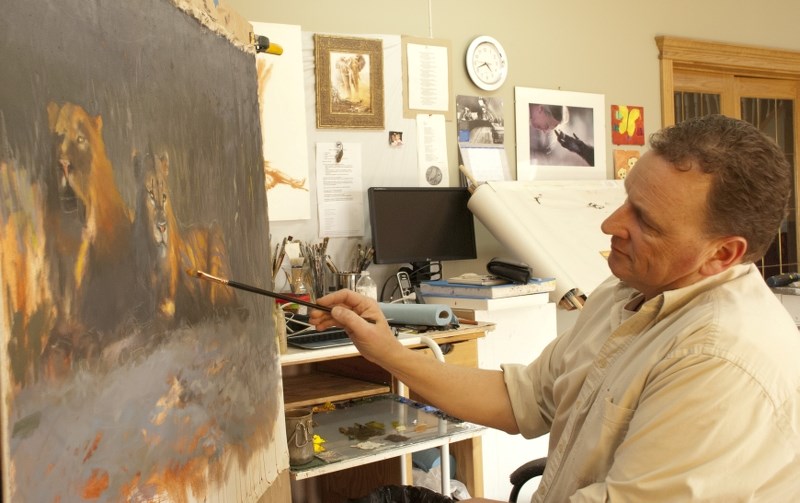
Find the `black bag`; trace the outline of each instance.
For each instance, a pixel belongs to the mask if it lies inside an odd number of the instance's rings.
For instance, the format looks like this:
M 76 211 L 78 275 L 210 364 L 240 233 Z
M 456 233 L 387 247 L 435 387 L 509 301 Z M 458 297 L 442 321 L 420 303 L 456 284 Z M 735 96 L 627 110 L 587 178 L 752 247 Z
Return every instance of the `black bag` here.
M 487 271 L 493 275 L 505 279 L 514 283 L 525 284 L 531 279 L 531 268 L 525 263 L 505 258 L 495 257 L 490 260 L 487 264 Z
M 348 503 L 455 503 L 453 499 L 426 488 L 413 486 L 407 486 L 387 485 L 377 489 L 365 497 L 348 500 Z

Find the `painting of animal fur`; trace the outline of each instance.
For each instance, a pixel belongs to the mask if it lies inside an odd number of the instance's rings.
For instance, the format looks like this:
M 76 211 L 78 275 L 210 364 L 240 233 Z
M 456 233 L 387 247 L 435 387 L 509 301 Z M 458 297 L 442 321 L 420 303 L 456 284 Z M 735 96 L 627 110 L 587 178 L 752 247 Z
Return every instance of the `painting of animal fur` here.
M 269 299 L 198 279 L 185 271 L 196 269 L 269 287 L 268 228 L 261 153 L 254 55 L 209 29 L 167 0 L 131 2 L 46 1 L 8 3 L 0 20 L 0 58 L 4 66 L 0 98 L 0 379 L 2 386 L 2 501 L 256 501 L 288 465 L 280 435 L 284 436 L 279 362 L 273 334 Z

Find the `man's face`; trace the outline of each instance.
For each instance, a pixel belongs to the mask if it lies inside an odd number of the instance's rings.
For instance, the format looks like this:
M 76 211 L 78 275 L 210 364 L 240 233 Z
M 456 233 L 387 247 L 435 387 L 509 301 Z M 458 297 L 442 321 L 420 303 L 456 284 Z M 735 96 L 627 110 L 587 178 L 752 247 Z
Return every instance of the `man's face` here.
M 625 180 L 627 200 L 601 224 L 602 231 L 611 236 L 611 252 L 608 258 L 610 269 L 615 276 L 644 294 L 646 299 L 653 298 L 662 292 L 690 285 L 702 278 L 700 267 L 714 252 L 714 241 L 703 232 L 706 213 L 706 199 L 711 185 L 711 176 L 695 170 L 679 171 L 665 160 L 650 151 L 641 156 L 634 169 L 629 172 Z
M 543 106 L 539 105 L 535 105 L 532 107 L 530 121 L 532 127 L 541 131 L 548 131 L 554 129 L 560 122 L 550 114 L 549 114 Z

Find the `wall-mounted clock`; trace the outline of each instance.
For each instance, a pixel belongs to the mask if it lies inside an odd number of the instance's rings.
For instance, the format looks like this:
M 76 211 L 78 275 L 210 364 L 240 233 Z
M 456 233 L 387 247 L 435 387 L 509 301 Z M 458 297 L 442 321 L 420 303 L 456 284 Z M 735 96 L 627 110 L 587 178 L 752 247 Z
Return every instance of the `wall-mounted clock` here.
M 491 91 L 498 89 L 504 82 L 507 76 L 508 62 L 506 54 L 501 44 L 491 36 L 479 36 L 470 43 L 466 55 L 466 65 L 469 76 L 475 85 L 484 90 Z

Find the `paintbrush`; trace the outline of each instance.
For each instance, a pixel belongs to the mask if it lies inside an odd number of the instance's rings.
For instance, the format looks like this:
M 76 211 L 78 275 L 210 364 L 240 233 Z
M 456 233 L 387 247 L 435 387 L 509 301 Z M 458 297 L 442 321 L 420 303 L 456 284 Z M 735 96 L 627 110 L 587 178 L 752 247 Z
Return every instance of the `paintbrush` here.
M 186 269 L 186 273 L 191 276 L 210 281 L 219 283 L 230 287 L 247 291 L 297 304 L 327 312 L 331 312 L 332 308 L 287 295 L 263 289 L 231 280 L 211 275 L 202 271 L 191 269 Z M 377 321 L 363 317 L 364 320 L 374 324 Z

